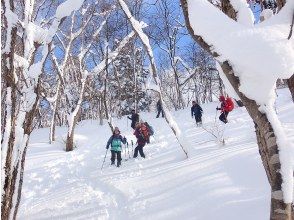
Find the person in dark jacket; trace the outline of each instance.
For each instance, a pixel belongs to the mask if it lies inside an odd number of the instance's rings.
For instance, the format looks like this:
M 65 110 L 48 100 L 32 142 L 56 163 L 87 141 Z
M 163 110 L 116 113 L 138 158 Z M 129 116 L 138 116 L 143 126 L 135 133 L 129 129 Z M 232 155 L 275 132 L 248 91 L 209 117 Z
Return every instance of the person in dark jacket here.
M 136 135 L 137 140 L 137 144 L 138 144 L 134 151 L 134 156 L 132 157 L 136 158 L 138 156 L 138 152 L 140 153 L 141 157 L 145 158 L 145 155 L 143 151 L 143 147 L 146 145 L 146 141 L 143 134 L 141 130 L 141 123 L 137 122 L 136 124 L 136 128 L 134 132 L 135 137 Z
M 157 103 L 157 109 L 158 113 L 156 117 L 157 118 L 159 118 L 160 112 L 162 115 L 163 118 L 164 116 L 164 114 L 161 101 L 160 98 Z
M 191 113 L 192 119 L 194 114 L 195 118 L 197 127 L 198 125 L 199 127 L 202 123 L 202 113 L 203 111 L 199 104 L 194 101 L 192 101 Z
M 225 97 L 221 95 L 219 98 L 220 103 L 221 101 L 221 106 L 219 109 L 217 106 L 216 110 L 221 110 L 221 115 L 219 116 L 219 120 L 226 124 L 227 123 L 228 123 L 227 117 L 229 113 L 228 104 L 226 101 Z
M 129 117 L 126 117 L 132 121 L 131 123 L 131 127 L 135 130 L 135 125 L 138 121 L 139 123 L 139 114 L 136 113 L 134 109 L 131 111 L 131 117 L 127 116 Z
M 109 139 L 107 143 L 106 149 L 108 149 L 111 144 L 111 165 L 115 164 L 115 159 L 117 154 L 117 166 L 118 168 L 121 164 L 121 160 L 122 160 L 121 156 L 121 152 L 122 148 L 121 143 L 126 144 L 126 138 L 121 136 L 118 127 L 115 127 L 113 134 Z

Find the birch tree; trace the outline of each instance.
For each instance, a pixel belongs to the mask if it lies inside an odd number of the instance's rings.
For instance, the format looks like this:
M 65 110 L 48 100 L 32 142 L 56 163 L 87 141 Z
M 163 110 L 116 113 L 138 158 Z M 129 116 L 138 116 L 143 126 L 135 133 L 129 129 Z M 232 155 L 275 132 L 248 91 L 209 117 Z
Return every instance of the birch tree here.
M 43 65 L 48 55 L 53 37 L 64 18 L 80 7 L 83 1 L 67 1 L 58 6 L 54 18 L 49 22 L 40 23 L 36 19 L 36 14 L 40 10 L 36 10 L 37 4 L 33 1 L 26 1 L 21 4 L 15 5 L 13 1 L 6 1 L 2 0 L 1 4 L 3 11 L 4 22 L 2 24 L 5 30 L 5 43 L 2 48 L 2 64 L 4 79 L 6 85 L 5 118 L 5 126 L 1 149 L 2 151 L 2 162 L 1 166 L 2 170 L 2 192 L 1 219 L 15 219 L 16 217 L 21 196 L 25 159 L 29 138 L 33 128 L 33 122 L 40 99 L 39 88 L 40 90 L 40 76 Z

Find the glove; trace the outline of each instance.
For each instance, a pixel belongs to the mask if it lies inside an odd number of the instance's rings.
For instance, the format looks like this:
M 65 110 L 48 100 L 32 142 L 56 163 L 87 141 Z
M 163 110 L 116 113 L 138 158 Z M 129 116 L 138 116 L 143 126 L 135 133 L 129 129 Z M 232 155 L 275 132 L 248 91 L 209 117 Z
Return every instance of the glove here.
M 106 146 L 106 149 L 109 149 L 109 146 Z
M 216 110 L 221 110 L 221 109 L 217 107 Z
M 123 141 L 124 142 L 128 141 L 127 140 L 124 136 Z

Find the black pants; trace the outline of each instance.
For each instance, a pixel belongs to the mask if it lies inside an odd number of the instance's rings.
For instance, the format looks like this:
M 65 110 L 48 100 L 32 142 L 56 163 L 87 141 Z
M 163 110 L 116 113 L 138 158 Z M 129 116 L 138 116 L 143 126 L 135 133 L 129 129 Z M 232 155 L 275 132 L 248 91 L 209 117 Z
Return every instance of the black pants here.
M 114 164 L 115 162 L 116 154 L 117 156 L 117 166 L 120 166 L 121 164 L 121 159 L 122 161 L 121 155 L 121 151 L 117 151 L 111 150 L 111 164 Z
M 140 145 L 138 144 L 139 145 L 135 148 L 134 152 L 134 156 L 132 157 L 136 158 L 138 156 L 138 152 L 139 152 L 141 157 L 145 158 L 145 155 L 143 151 L 143 147 L 145 146 L 145 143 Z
M 219 116 L 219 120 L 220 120 L 224 123 L 226 124 L 228 122 L 227 117 L 229 113 L 230 112 L 223 111 L 225 112 L 221 112 L 223 113 Z
M 158 113 L 156 117 L 157 119 L 159 116 L 161 112 L 162 116 L 163 118 L 164 116 L 164 114 L 162 109 L 158 109 Z
M 199 115 L 195 115 L 196 124 L 197 123 L 201 123 L 202 121 L 202 116 L 200 113 Z
M 137 122 L 138 121 L 133 121 L 131 122 L 131 126 L 135 131 L 135 126 Z

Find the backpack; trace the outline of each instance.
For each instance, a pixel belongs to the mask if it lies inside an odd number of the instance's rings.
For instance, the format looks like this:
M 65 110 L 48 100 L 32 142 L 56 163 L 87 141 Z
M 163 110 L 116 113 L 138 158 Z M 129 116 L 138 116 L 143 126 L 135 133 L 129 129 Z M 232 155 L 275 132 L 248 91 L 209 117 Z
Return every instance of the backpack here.
M 149 142 L 149 136 L 150 138 L 149 130 L 145 123 L 142 123 L 141 126 L 140 130 L 142 135 L 143 135 L 144 139 L 148 144 Z
M 234 109 L 234 104 L 231 98 L 229 96 L 226 100 L 226 104 L 227 104 L 226 110 L 230 112 L 231 111 Z
M 154 135 L 154 129 L 153 128 L 149 123 L 145 122 L 145 124 L 147 127 L 149 131 L 150 136 Z

